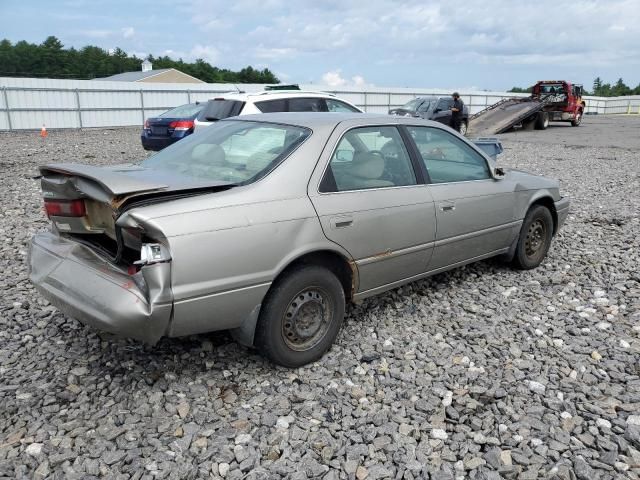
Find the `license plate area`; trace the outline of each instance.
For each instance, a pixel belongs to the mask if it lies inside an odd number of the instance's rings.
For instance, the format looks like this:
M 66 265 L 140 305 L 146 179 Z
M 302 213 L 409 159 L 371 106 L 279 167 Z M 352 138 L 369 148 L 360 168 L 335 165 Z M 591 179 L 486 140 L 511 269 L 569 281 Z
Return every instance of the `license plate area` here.
M 154 135 L 167 135 L 168 131 L 167 127 L 163 126 L 151 126 L 151 133 Z

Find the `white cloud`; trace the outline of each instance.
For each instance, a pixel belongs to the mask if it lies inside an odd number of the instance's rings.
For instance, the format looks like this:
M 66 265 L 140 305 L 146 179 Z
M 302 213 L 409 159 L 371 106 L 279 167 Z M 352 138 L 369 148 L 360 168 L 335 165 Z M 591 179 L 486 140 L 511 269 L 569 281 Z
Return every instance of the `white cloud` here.
M 360 75 L 356 75 L 352 77 L 350 81 L 342 77 L 341 70 L 337 69 L 338 70 L 329 71 L 323 74 L 321 78 L 321 83 L 328 86 L 333 87 L 340 87 L 349 86 L 360 87 L 373 86 L 366 82 L 364 77 Z
M 589 56 L 606 52 L 612 65 L 620 60 L 619 47 L 627 47 L 640 61 L 640 11 L 635 0 L 610 0 L 606 2 L 589 0 L 538 0 L 535 5 L 507 0 L 487 0 L 480 2 L 441 0 L 378 0 L 372 3 L 353 0 L 298 0 L 293 8 L 283 0 L 193 0 L 193 22 L 207 34 L 207 41 L 226 44 L 246 63 L 252 63 L 253 59 L 286 60 L 292 56 L 318 62 L 318 55 L 343 57 L 378 64 L 403 62 L 409 59 L 424 66 L 435 58 L 447 58 L 460 53 L 483 57 L 485 62 L 500 65 L 510 56 L 509 63 L 520 63 L 522 55 L 539 55 L 536 61 L 556 65 L 569 55 L 584 55 L 584 61 L 589 61 Z M 212 31 L 211 26 L 232 25 L 234 35 L 230 39 L 228 31 Z
M 188 59 L 196 59 L 201 58 L 211 64 L 215 64 L 218 62 L 220 53 L 218 49 L 211 45 L 206 45 L 196 44 L 187 55 L 181 55 Z
M 132 27 L 121 28 L 123 38 L 127 39 L 133 37 L 135 34 L 135 29 Z
M 345 86 L 347 82 L 340 74 L 340 69 L 335 71 L 329 71 L 322 75 L 322 83 L 332 87 L 336 87 Z

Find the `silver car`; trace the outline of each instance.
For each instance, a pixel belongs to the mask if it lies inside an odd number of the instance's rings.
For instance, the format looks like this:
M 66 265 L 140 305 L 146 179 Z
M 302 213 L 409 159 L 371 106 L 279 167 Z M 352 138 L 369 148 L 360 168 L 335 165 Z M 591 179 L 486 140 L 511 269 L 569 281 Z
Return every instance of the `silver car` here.
M 514 170 L 502 170 L 476 146 L 440 123 L 413 118 L 351 113 L 275 113 L 223 120 L 137 164 L 103 167 L 59 163 L 41 167 L 44 207 L 53 224 L 50 232 L 34 235 L 30 248 L 30 278 L 42 295 L 67 315 L 99 329 L 151 343 L 160 339 L 228 329 L 241 344 L 255 346 L 273 362 L 294 368 L 320 358 L 335 340 L 343 319 L 346 304 L 446 270 L 500 254 L 525 270 L 540 265 L 569 211 L 569 200 L 560 195 L 557 181 Z

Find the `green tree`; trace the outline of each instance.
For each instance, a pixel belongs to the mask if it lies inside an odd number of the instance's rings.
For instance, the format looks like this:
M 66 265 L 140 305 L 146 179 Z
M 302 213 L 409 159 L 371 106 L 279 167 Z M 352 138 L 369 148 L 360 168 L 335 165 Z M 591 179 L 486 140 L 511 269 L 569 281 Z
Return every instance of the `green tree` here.
M 25 41 L 19 41 L 14 45 L 7 39 L 0 41 L 0 76 L 30 76 L 56 78 L 72 78 L 87 79 L 103 77 L 130 71 L 140 71 L 142 59 L 129 55 L 120 48 L 116 48 L 110 53 L 100 47 L 88 45 L 78 50 L 73 48 L 65 49 L 61 41 L 54 36 L 49 36 L 40 44 L 32 44 Z M 156 57 L 149 55 L 148 59 L 154 64 L 154 68 L 174 68 L 206 82 L 213 83 L 233 82 L 238 83 L 279 83 L 278 79 L 269 69 L 257 70 L 249 66 L 238 72 L 218 68 L 201 59 L 191 63 L 173 59 L 167 56 Z
M 596 77 L 594 80 L 593 85 L 593 91 L 594 95 L 599 95 L 599 93 L 602 87 L 602 81 L 600 77 Z
M 611 90 L 612 96 L 620 96 L 631 95 L 631 90 L 624 82 L 622 78 L 619 78 L 615 85 L 613 86 Z
M 524 88 L 520 87 L 513 87 L 507 92 L 516 93 L 531 93 L 533 88 L 533 87 Z

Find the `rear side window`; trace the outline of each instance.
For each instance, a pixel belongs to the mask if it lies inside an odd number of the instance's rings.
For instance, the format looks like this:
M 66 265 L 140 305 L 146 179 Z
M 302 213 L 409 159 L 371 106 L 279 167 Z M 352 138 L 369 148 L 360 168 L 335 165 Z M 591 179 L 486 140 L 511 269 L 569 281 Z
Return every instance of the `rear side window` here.
M 290 98 L 289 101 L 289 112 L 327 112 L 327 106 L 323 98 Z
M 198 120 L 205 121 L 217 121 L 222 119 L 239 115 L 245 103 L 243 102 L 235 100 L 215 99 L 207 102 L 207 104 L 198 117 Z
M 320 191 L 325 193 L 413 185 L 417 183 L 413 167 L 403 141 L 397 129 L 390 126 L 371 126 L 352 129 L 345 134 L 338 144 L 320 186 Z
M 287 99 L 277 99 L 275 100 L 270 100 L 266 101 L 256 102 L 255 105 L 262 113 L 266 113 L 283 112 L 287 111 Z
M 326 99 L 327 108 L 329 112 L 359 112 L 359 110 L 344 102 L 338 100 L 332 99 Z

